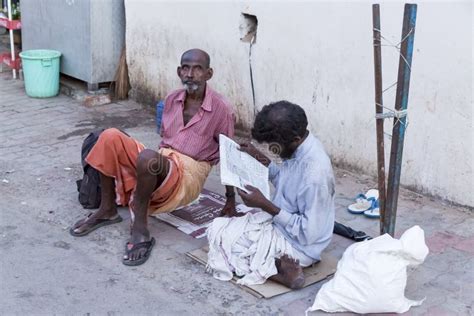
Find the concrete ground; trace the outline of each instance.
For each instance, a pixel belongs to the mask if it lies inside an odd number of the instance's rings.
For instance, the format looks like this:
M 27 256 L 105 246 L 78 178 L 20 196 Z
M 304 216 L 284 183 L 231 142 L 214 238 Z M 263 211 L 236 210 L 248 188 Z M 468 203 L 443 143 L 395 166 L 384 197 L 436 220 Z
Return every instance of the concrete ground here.
M 81 177 L 80 152 L 81 142 L 90 130 L 100 127 L 120 127 L 152 148 L 157 146 L 159 139 L 155 131 L 153 113 L 132 101 L 120 102 L 88 109 L 66 96 L 44 99 L 31 99 L 24 94 L 23 82 L 11 80 L 11 72 L 0 73 L 0 248 L 1 254 L 0 293 L 0 315 L 9 315 L 272 315 L 301 315 L 312 304 L 321 284 L 315 284 L 304 289 L 270 299 L 257 299 L 231 283 L 218 281 L 205 272 L 205 268 L 185 256 L 185 252 L 204 246 L 206 239 L 196 240 L 155 219 L 150 219 L 151 232 L 158 241 L 149 260 L 144 266 L 128 267 L 120 263 L 129 230 L 128 221 L 101 229 L 81 238 L 75 238 L 68 234 L 69 225 L 89 213 L 78 204 L 75 180 Z M 402 189 L 400 194 L 397 234 L 414 225 L 420 225 L 425 231 L 430 253 L 423 265 L 409 271 L 406 295 L 414 299 L 427 298 L 421 307 L 412 308 L 407 315 L 472 315 L 474 274 L 474 217 L 472 211 Z M 337 188 L 337 220 L 376 236 L 378 229 L 378 221 L 350 214 L 345 209 L 355 195 L 376 186 L 373 178 L 336 168 Z M 351 242 L 336 235 L 328 251 L 339 258 Z M 207 188 L 223 192 L 215 169 L 206 183 Z M 120 209 L 121 214 L 129 219 L 128 210 Z M 310 315 L 325 314 L 319 311 Z

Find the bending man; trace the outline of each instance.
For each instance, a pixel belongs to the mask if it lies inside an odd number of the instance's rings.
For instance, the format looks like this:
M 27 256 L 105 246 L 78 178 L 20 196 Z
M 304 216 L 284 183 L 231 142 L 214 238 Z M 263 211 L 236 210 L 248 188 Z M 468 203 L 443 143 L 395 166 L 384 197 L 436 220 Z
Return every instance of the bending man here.
M 219 160 L 219 134 L 224 134 L 232 138 L 234 134 L 234 115 L 230 104 L 221 96 L 210 88 L 206 83 L 213 75 L 209 55 L 202 50 L 192 49 L 184 53 L 181 58 L 181 64 L 177 69 L 177 73 L 185 88 L 171 93 L 166 97 L 161 128 L 162 141 L 158 152 L 144 147 L 141 143 L 113 128 L 104 131 L 86 159 L 89 164 L 99 171 L 102 191 L 100 208 L 97 212 L 77 222 L 70 231 L 73 236 L 83 236 L 102 226 L 122 221 L 117 211 L 117 205 L 129 205 L 132 219 L 131 236 L 122 262 L 126 265 L 139 265 L 146 261 L 155 242 L 148 229 L 147 217 L 151 214 L 172 211 L 181 206 L 188 204 L 197 198 L 211 169 Z M 232 187 L 226 187 L 227 201 L 223 213 L 232 213 L 235 209 L 235 194 Z

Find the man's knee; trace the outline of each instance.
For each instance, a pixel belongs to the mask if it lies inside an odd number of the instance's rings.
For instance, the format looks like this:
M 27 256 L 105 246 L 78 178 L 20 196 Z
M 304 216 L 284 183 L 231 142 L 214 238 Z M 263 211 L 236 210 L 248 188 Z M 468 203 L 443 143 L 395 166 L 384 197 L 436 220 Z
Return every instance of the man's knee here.
M 105 129 L 99 136 L 99 139 L 103 140 L 101 141 L 112 142 L 126 135 L 121 132 L 121 131 L 115 128 L 107 128 L 109 129 Z
M 146 174 L 154 175 L 158 175 L 164 173 L 165 164 L 164 157 L 158 153 L 152 150 L 148 149 L 144 149 L 144 150 L 140 152 L 137 161 L 137 174 L 138 176 Z

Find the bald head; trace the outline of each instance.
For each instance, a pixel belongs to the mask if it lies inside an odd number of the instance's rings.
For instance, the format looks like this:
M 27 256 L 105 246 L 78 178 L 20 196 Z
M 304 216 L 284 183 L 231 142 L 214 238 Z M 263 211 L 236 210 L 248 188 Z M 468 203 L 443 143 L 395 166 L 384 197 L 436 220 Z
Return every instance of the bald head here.
M 202 63 L 206 68 L 210 68 L 210 57 L 208 53 L 200 49 L 194 48 L 196 49 L 191 49 L 184 52 L 181 57 L 181 64 L 185 63 L 187 61 L 198 61 Z
M 198 95 L 203 96 L 205 91 L 206 82 L 212 78 L 213 74 L 213 70 L 210 66 L 210 58 L 207 52 L 200 49 L 190 49 L 183 53 L 181 57 L 181 63 L 177 69 L 177 73 L 181 80 L 187 92 L 187 96 L 194 95 Z

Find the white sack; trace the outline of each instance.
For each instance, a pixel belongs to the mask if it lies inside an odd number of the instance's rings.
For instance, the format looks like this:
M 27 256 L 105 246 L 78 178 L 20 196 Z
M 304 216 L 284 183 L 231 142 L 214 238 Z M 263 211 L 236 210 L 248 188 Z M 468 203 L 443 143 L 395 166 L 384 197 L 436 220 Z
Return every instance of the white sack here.
M 314 304 L 308 311 L 321 310 L 328 312 L 341 312 L 348 311 L 358 313 L 386 313 L 390 312 L 401 313 L 408 311 L 411 306 L 420 306 L 424 299 L 420 301 L 415 301 L 407 299 L 404 294 L 407 278 L 407 266 L 421 264 L 425 259 L 429 251 L 425 243 L 424 232 L 418 225 L 406 230 L 399 241 L 386 234 L 370 240 L 354 244 L 347 248 L 338 264 L 334 278 L 324 284 L 316 296 Z

